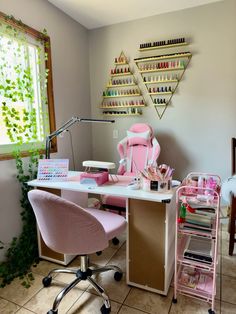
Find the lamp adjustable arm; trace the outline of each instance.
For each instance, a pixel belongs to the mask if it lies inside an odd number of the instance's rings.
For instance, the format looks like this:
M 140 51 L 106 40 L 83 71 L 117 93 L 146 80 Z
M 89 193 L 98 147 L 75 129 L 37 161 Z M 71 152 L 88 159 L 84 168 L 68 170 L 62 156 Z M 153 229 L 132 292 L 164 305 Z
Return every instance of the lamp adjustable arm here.
M 77 122 L 86 122 L 105 123 L 113 123 L 116 121 L 114 120 L 109 120 L 97 119 L 83 118 L 73 117 L 65 123 L 58 129 L 53 132 L 46 137 L 46 144 L 45 155 L 46 159 L 50 159 L 50 145 L 52 140 L 70 127 Z

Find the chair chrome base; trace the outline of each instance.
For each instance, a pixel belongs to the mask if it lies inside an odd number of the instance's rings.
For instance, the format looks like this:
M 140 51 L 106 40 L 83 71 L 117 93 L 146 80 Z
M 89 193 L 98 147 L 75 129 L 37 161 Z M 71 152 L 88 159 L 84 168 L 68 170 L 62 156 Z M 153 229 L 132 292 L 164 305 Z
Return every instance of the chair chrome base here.
M 46 314 L 57 314 L 59 305 L 65 295 L 73 288 L 82 280 L 88 280 L 89 282 L 97 292 L 103 299 L 103 305 L 101 308 L 101 313 L 106 314 L 110 313 L 111 309 L 109 298 L 105 291 L 101 286 L 97 284 L 91 276 L 95 274 L 104 272 L 112 270 L 115 271 L 114 278 L 116 281 L 120 281 L 122 277 L 123 273 L 119 267 L 111 265 L 97 268 L 93 269 L 88 267 L 88 255 L 80 256 L 80 265 L 81 265 L 79 269 L 54 269 L 42 280 L 44 287 L 50 286 L 52 279 L 52 273 L 66 273 L 73 274 L 77 277 L 61 291 L 56 297 L 53 304 L 53 308 Z

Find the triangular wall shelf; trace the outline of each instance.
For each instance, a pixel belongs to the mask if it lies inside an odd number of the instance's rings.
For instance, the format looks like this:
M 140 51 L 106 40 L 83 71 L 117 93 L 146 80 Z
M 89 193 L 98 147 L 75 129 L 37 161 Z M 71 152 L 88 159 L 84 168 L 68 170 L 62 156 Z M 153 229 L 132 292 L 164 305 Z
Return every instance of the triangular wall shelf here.
M 122 51 L 119 57 L 115 59 L 115 67 L 111 70 L 110 79 L 103 93 L 103 100 L 100 109 L 103 109 L 103 115 L 110 116 L 118 117 L 123 116 L 136 116 L 142 114 L 142 108 L 145 107 L 145 102 L 142 96 L 140 88 L 137 84 L 133 74 L 130 68 L 128 60 L 125 55 Z
M 154 56 L 143 57 L 134 59 L 135 62 L 142 77 L 143 82 L 151 99 L 157 113 L 160 119 L 161 119 L 167 107 L 170 103 L 173 96 L 180 82 L 189 63 L 192 56 L 191 52 L 175 52 L 177 53 L 166 54 Z M 187 45 L 184 38 L 182 39 L 185 41 L 170 44 L 165 41 L 157 42 L 150 44 L 141 44 L 139 51 L 143 52 L 149 50 L 159 49 L 164 48 L 172 48 L 178 46 L 183 46 Z M 163 43 L 160 45 L 154 46 L 157 43 Z M 177 40 L 172 40 L 172 42 L 179 41 Z

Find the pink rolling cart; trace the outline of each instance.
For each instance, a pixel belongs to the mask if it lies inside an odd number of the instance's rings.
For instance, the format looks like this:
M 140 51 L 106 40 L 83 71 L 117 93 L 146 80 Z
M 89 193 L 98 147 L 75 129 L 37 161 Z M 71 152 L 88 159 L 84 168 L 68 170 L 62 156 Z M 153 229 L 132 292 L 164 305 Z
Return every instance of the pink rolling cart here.
M 174 291 L 173 303 L 177 303 L 177 298 L 178 294 L 182 294 L 191 297 L 205 301 L 210 304 L 209 314 L 215 314 L 216 272 L 218 253 L 219 214 L 220 212 L 220 187 L 221 181 L 219 176 L 206 173 L 190 173 L 183 182 L 176 192 L 176 231 L 175 262 Z

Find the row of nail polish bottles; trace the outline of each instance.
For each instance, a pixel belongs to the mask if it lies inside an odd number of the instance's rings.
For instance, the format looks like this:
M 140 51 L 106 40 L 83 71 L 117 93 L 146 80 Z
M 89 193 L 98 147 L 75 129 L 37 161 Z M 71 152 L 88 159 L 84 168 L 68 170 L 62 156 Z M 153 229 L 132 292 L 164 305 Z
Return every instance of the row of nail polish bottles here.
M 126 58 L 121 56 L 122 57 L 115 58 L 115 63 L 120 64 L 126 64 L 127 62 Z
M 109 86 L 116 85 L 124 85 L 135 84 L 134 79 L 130 77 L 131 78 L 125 78 L 114 80 L 110 80 L 108 84 Z
M 140 49 L 155 47 L 163 46 L 167 45 L 176 44 L 185 43 L 185 38 L 178 38 L 176 39 L 172 39 L 160 41 L 150 43 L 146 43 L 140 44 Z
M 176 61 L 162 62 L 146 64 L 142 64 L 139 66 L 139 70 L 141 71 L 152 70 L 164 69 L 171 68 L 184 68 L 185 64 L 184 60 L 178 60 Z
M 169 81 L 173 81 L 177 80 L 178 82 L 178 76 L 177 74 L 174 74 L 170 75 L 165 75 L 151 76 L 147 76 L 143 77 L 143 81 L 146 82 L 156 82 Z
M 122 89 L 120 90 L 109 90 L 103 91 L 103 96 L 118 96 L 135 95 L 140 94 L 140 93 L 138 89 L 134 89 L 126 90 Z
M 151 87 L 153 88 L 149 87 L 148 89 L 149 93 L 163 93 L 172 92 L 172 89 L 170 85 L 169 87 L 167 86 L 163 87 Z
M 159 99 L 161 98 L 155 98 L 154 100 L 154 104 L 166 104 L 166 99 L 161 99 L 163 98 Z
M 140 108 L 127 108 L 126 110 L 118 111 L 103 111 L 103 114 L 106 115 L 119 115 L 134 114 L 142 114 L 142 112 Z
M 128 67 L 123 68 L 125 69 L 121 68 L 117 68 L 111 69 L 111 74 L 116 74 L 129 73 L 130 72 L 130 68 Z
M 144 106 L 144 100 L 135 100 L 137 101 L 132 100 L 130 101 L 113 101 L 107 102 L 103 104 L 103 107 L 120 107 L 137 106 Z

